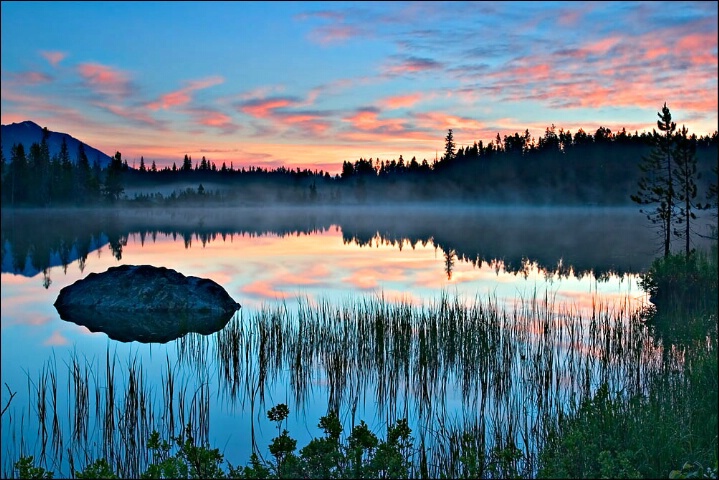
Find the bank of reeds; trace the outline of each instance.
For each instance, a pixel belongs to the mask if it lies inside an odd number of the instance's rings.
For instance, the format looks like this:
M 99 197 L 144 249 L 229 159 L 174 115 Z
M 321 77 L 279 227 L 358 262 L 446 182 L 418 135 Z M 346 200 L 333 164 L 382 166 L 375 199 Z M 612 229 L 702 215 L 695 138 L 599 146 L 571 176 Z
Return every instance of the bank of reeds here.
M 31 416 L 39 418 L 39 445 L 29 445 L 21 433 L 18 450 L 8 457 L 34 455 L 57 472 L 66 461 L 75 469 L 95 458 L 104 458 L 120 476 L 137 476 L 148 463 L 147 437 L 154 429 L 169 439 L 190 422 L 197 440 L 208 441 L 210 397 L 215 394 L 218 402 L 249 405 L 251 413 L 268 407 L 266 393 L 279 383 L 291 391 L 292 412 L 302 412 L 307 403 L 326 398 L 329 411 L 338 413 L 350 431 L 361 418 L 385 427 L 407 417 L 418 441 L 411 461 L 417 477 L 473 477 L 538 476 L 547 460 L 546 452 L 556 447 L 558 432 L 566 431 L 566 419 L 605 394 L 617 401 L 638 402 L 655 397 L 662 380 L 681 382 L 690 356 L 687 350 L 657 343 L 643 321 L 640 307 L 630 299 L 610 305 L 597 300 L 588 312 L 568 304 L 557 304 L 550 295 L 517 300 L 513 308 L 501 308 L 495 299 L 467 299 L 445 296 L 421 306 L 374 297 L 342 302 L 300 300 L 295 312 L 285 304 L 248 313 L 241 311 L 224 329 L 210 337 L 191 334 L 177 341 L 178 363 L 167 359 L 160 386 L 152 383 L 134 357 L 124 365 L 108 351 L 104 366 L 74 357 L 69 363 L 68 407 L 72 428 L 58 427 L 57 431 L 70 432 L 70 439 L 51 442 L 46 453 L 48 418 L 57 416 L 46 409 L 48 393 L 54 399 L 53 372 L 57 367 L 51 364 L 27 386 L 34 394 L 34 403 L 20 413 L 21 423 Z M 693 345 L 692 352 L 716 352 L 716 340 Z M 691 416 L 691 410 L 678 399 L 663 406 Z M 179 369 L 188 369 L 197 383 L 178 382 Z M 648 469 L 662 473 L 663 462 Z M 618 419 L 608 429 L 621 429 Z M 692 434 L 710 436 L 711 430 Z M 263 443 L 256 451 L 267 454 Z M 250 459 L 232 459 L 234 465 Z M 17 426 L 17 412 L 10 420 Z

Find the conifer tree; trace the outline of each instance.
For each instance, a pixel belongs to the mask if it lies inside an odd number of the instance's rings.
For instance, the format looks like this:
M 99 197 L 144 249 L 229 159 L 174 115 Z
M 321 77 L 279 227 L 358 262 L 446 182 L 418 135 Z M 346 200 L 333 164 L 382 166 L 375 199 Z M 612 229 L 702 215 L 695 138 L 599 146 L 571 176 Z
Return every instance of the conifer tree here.
M 61 200 L 69 200 L 73 194 L 73 165 L 70 158 L 65 137 L 63 136 L 59 156 L 59 162 L 61 169 L 59 191 Z
M 656 126 L 665 134 L 661 135 L 654 130 L 652 139 L 654 147 L 648 156 L 644 157 L 639 165 L 642 175 L 638 183 L 638 192 L 629 197 L 636 203 L 642 206 L 641 210 L 653 224 L 657 225 L 663 242 L 664 257 L 669 256 L 675 209 L 674 201 L 675 197 L 673 175 L 673 160 L 675 123 L 671 121 L 671 114 L 665 102 L 662 112 L 658 113 L 659 119 Z
M 120 197 L 124 191 L 121 180 L 123 165 L 122 157 L 120 152 L 116 152 L 116 153 L 107 169 L 104 187 L 104 191 L 107 199 L 111 202 L 113 202 L 120 198 Z
M 81 141 L 78 146 L 78 150 L 76 162 L 76 178 L 75 182 L 79 195 L 79 200 L 82 201 L 87 200 L 90 196 L 90 185 L 91 169 L 88 158 L 85 152 L 84 145 Z
M 11 152 L 11 156 L 10 163 L 8 167 L 8 172 L 5 178 L 5 182 L 3 186 L 3 192 L 6 192 L 11 204 L 21 203 L 25 200 L 27 193 L 29 169 L 23 143 L 13 145 Z
M 454 140 L 453 133 L 452 129 L 449 129 L 446 137 L 445 138 L 445 153 L 443 159 L 448 162 L 452 160 L 455 156 L 455 149 L 456 145 Z
M 687 129 L 684 125 L 676 136 L 676 146 L 673 157 L 675 166 L 673 173 L 676 183 L 676 197 L 678 209 L 677 224 L 684 226 L 680 229 L 675 229 L 675 236 L 685 239 L 685 252 L 688 257 L 690 250 L 690 222 L 696 218 L 694 211 L 704 206 L 696 203 L 697 191 L 695 180 L 697 176 L 696 135 L 689 137 Z

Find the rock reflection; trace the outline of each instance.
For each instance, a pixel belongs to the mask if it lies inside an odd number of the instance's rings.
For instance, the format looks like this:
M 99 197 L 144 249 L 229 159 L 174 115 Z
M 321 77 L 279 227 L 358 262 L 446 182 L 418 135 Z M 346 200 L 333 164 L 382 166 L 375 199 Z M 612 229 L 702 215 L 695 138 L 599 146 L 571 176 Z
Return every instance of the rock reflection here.
M 143 343 L 166 343 L 182 337 L 191 332 L 208 335 L 222 330 L 232 318 L 234 313 L 163 312 L 132 313 L 119 311 L 99 311 L 95 309 L 79 307 L 67 307 L 57 310 L 62 319 L 88 328 L 92 332 L 104 332 L 110 339 L 126 343 L 135 341 Z

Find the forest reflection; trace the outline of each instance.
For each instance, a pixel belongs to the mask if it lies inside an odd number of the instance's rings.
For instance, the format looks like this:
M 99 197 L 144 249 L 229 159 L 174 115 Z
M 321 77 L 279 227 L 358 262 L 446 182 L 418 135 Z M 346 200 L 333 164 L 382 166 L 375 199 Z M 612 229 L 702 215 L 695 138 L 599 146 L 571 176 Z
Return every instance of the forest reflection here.
M 336 208 L 264 208 L 136 210 L 22 210 L 2 212 L 2 272 L 33 276 L 42 272 L 47 289 L 50 268 L 61 266 L 64 272 L 74 261 L 83 270 L 90 254 L 106 245 L 118 261 L 122 260 L 123 248 L 131 237 L 139 237 L 141 243 L 157 241 L 158 236 L 167 236 L 184 243 L 185 248 L 221 241 L 231 241 L 233 236 L 283 236 L 317 235 L 339 227 L 345 244 L 369 248 L 386 244 L 401 248 L 431 245 L 444 255 L 445 273 L 450 279 L 456 261 L 472 263 L 475 267 L 500 264 L 507 272 L 525 274 L 530 263 L 564 277 L 572 272 L 577 276 L 591 275 L 600 280 L 614 274 L 636 273 L 647 267 L 655 254 L 655 241 L 650 230 L 643 225 L 641 215 L 633 209 L 521 208 L 426 208 L 379 209 L 356 207 Z

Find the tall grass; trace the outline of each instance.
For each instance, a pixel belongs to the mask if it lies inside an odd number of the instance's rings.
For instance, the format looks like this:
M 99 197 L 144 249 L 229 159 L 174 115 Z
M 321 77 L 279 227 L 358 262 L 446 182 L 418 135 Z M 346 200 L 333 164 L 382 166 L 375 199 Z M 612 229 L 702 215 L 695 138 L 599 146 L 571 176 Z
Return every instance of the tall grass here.
M 657 343 L 641 317 L 641 308 L 630 299 L 608 305 L 597 298 L 589 312 L 567 304 L 559 304 L 549 295 L 517 300 L 512 308 L 500 307 L 495 298 L 466 299 L 445 295 L 421 305 L 391 301 L 375 296 L 340 302 L 300 300 L 294 312 L 287 304 L 239 312 L 224 329 L 210 337 L 191 334 L 177 341 L 177 363 L 167 357 L 159 386 L 151 382 L 141 363 L 132 357 L 123 365 L 108 349 L 103 366 L 73 357 L 69 363 L 68 412 L 71 428 L 59 427 L 72 435 L 63 445 L 68 458 L 62 462 L 62 447 L 41 458 L 45 464 L 59 472 L 62 465 L 88 464 L 92 458 L 105 458 L 120 476 L 137 476 L 148 463 L 146 439 L 156 429 L 168 439 L 190 422 L 195 439 L 209 441 L 211 401 L 245 407 L 254 412 L 267 406 L 267 394 L 277 385 L 286 385 L 293 403 L 291 410 L 299 413 L 318 398 L 327 398 L 328 411 L 338 412 L 346 425 L 354 427 L 362 415 L 374 425 L 385 426 L 407 417 L 419 442 L 412 460 L 415 475 L 428 477 L 509 476 L 536 477 L 546 463 L 547 451 L 556 447 L 558 432 L 566 431 L 567 419 L 603 395 L 637 402 L 657 395 L 657 385 L 666 379 L 677 394 L 683 372 L 694 359 L 686 350 Z M 48 379 L 56 364 L 48 364 L 37 381 L 28 381 L 35 401 L 20 417 L 38 417 L 40 444 L 29 448 L 21 433 L 20 449 L 9 458 L 44 451 Z M 715 341 L 693 346 L 693 351 L 716 352 Z M 664 407 L 679 408 L 691 417 L 690 405 L 681 405 L 679 398 Z M 264 453 L 255 443 L 254 419 L 249 435 L 258 454 Z M 95 391 L 95 403 L 88 401 L 90 392 Z M 7 464 L 3 465 L 5 475 L 12 474 Z M 248 459 L 232 459 L 235 465 Z
M 285 305 L 256 312 L 248 321 L 234 321 L 216 335 L 223 389 L 229 400 L 239 392 L 263 392 L 286 377 L 294 395 L 294 410 L 299 412 L 318 385 L 325 385 L 330 410 L 349 412 L 352 427 L 358 405 L 372 400 L 376 422 L 387 425 L 405 416 L 411 419 L 426 448 L 427 471 L 431 474 L 446 472 L 459 473 L 456 437 L 464 431 L 482 431 L 483 452 L 499 451 L 512 444 L 523 451 L 523 458 L 517 461 L 517 470 L 536 474 L 538 454 L 561 413 L 574 408 L 605 384 L 627 396 L 642 393 L 647 377 L 662 367 L 662 348 L 655 346 L 630 299 L 616 305 L 597 303 L 587 316 L 570 306 L 556 305 L 550 297 L 519 300 L 512 311 L 502 310 L 494 299 L 467 301 L 445 296 L 421 307 L 370 297 L 342 304 L 301 302 L 294 316 Z M 249 363 L 237 362 L 244 357 Z
M 154 429 L 168 437 L 175 435 L 189 423 L 196 438 L 206 440 L 209 429 L 209 396 L 206 382 L 190 394 L 169 389 L 170 397 L 166 397 L 159 410 L 154 400 L 156 385 L 150 382 L 137 357 L 132 357 L 124 364 L 107 348 L 103 366 L 98 360 L 81 359 L 75 351 L 66 363 L 67 391 L 64 399 L 58 399 L 58 378 L 62 373 L 53 357 L 45 365 L 35 381 L 28 374 L 29 403 L 19 413 L 12 407 L 6 413 L 11 432 L 12 444 L 4 444 L 2 475 L 7 478 L 12 477 L 12 459 L 32 455 L 43 468 L 63 476 L 68 476 L 98 458 L 105 458 L 121 478 L 137 477 L 148 464 L 147 441 Z M 165 385 L 174 385 L 174 370 L 168 358 L 167 369 L 162 378 Z M 33 418 L 38 429 L 36 435 L 31 435 L 24 427 L 27 418 Z M 189 403 L 177 397 L 181 394 L 187 395 Z M 53 434 L 50 442 L 48 431 L 49 427 Z M 66 407 L 66 416 L 59 410 Z M 19 414 L 21 420 L 18 426 L 16 419 Z M 183 423 L 175 424 L 178 416 Z M 174 407 L 179 402 L 180 408 Z

